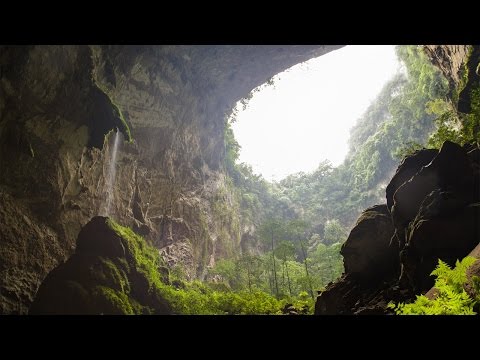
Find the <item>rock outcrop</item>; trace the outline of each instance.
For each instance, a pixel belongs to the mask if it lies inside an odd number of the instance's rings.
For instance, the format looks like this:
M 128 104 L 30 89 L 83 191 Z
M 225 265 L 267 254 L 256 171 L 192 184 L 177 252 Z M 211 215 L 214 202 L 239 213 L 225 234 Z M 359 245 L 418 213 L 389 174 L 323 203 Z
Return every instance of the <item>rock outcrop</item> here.
M 378 205 L 365 210 L 360 216 L 341 249 L 341 253 L 344 258 L 344 275 L 334 283 L 329 284 L 326 289 L 317 299 L 315 313 L 325 315 L 334 315 L 338 314 L 349 315 L 361 312 L 372 314 L 384 314 L 387 303 L 382 297 L 382 292 L 388 290 L 390 286 L 398 277 L 400 267 L 398 253 L 398 245 L 396 241 L 391 241 L 394 234 L 394 229 L 390 214 L 386 205 Z
M 82 226 L 100 212 L 106 196 L 105 182 L 113 139 L 113 130 L 118 128 L 124 137 L 117 156 L 117 173 L 110 216 L 140 233 L 160 248 L 168 247 L 169 259 L 187 259 L 187 276 L 202 278 L 207 265 L 240 246 L 242 228 L 235 212 L 235 200 L 228 188 L 224 174 L 224 119 L 235 103 L 269 78 L 293 65 L 336 49 L 341 46 L 78 46 L 0 46 L 0 195 L 5 200 L 0 210 L 0 314 L 26 312 L 40 283 L 47 273 L 73 253 L 77 236 Z
M 344 258 L 344 268 L 346 273 L 355 274 L 360 277 L 371 279 L 373 277 L 381 277 L 388 278 L 392 276 L 399 267 L 398 248 L 398 244 L 391 241 L 394 233 L 394 229 L 390 214 L 386 205 L 377 205 L 366 210 L 362 213 L 350 233 L 346 241 L 342 246 L 341 253 Z
M 449 82 L 451 93 L 451 97 L 457 108 L 461 113 L 470 113 L 472 109 L 472 101 L 471 94 L 472 90 L 477 88 L 480 84 L 480 47 L 469 45 L 426 45 L 425 49 L 431 60 L 443 73 Z
M 123 232 L 122 228 L 112 222 L 108 218 L 97 216 L 83 227 L 78 237 L 76 251 L 68 260 L 51 271 L 41 285 L 30 309 L 29 314 L 92 314 L 115 315 L 138 314 L 171 314 L 172 310 L 167 302 L 162 298 L 153 280 L 152 270 L 144 264 L 149 260 L 149 251 L 146 247 L 143 239 L 130 232 Z M 159 252 L 153 250 L 157 257 Z
M 434 285 L 434 279 L 430 275 L 440 259 L 452 266 L 460 259 L 468 255 L 480 242 L 480 209 L 474 180 L 479 174 L 474 157 L 468 155 L 465 148 L 450 142 L 445 143 L 432 159 L 433 151 L 421 150 L 407 158 L 401 163 L 386 192 L 387 199 L 392 205 L 375 206 L 363 212 L 342 248 L 342 253 L 344 257 L 345 273 L 337 282 L 329 284 L 317 299 L 315 314 L 389 314 L 387 307 L 388 302 L 410 301 L 418 294 L 427 292 Z

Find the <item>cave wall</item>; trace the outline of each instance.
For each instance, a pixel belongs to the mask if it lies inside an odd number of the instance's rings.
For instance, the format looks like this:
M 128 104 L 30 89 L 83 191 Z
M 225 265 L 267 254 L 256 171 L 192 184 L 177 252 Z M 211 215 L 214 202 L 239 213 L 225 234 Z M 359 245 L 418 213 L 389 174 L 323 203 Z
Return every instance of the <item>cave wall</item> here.
M 471 45 L 425 45 L 424 48 L 432 63 L 439 68 L 447 79 L 450 85 L 450 89 L 458 85 L 462 77 L 462 71 L 470 52 Z
M 449 82 L 450 90 L 450 97 L 454 107 L 460 112 L 466 114 L 470 113 L 472 109 L 472 98 L 471 100 L 472 90 L 478 88 L 480 81 L 480 47 L 476 45 L 425 45 L 425 52 L 429 55 L 431 60 L 442 72 Z
M 235 103 L 269 78 L 291 66 L 334 50 L 341 46 L 98 46 L 1 46 L 0 51 L 0 216 L 0 313 L 26 313 L 41 282 L 49 271 L 72 254 L 79 230 L 92 217 L 102 212 L 107 192 L 105 181 L 108 171 L 115 128 L 123 134 L 117 159 L 117 171 L 111 216 L 121 223 L 131 227 L 158 247 L 171 266 L 181 261 L 190 277 L 203 277 L 207 265 L 239 248 L 241 231 L 233 212 L 235 205 L 226 185 L 223 169 L 224 141 L 224 119 Z

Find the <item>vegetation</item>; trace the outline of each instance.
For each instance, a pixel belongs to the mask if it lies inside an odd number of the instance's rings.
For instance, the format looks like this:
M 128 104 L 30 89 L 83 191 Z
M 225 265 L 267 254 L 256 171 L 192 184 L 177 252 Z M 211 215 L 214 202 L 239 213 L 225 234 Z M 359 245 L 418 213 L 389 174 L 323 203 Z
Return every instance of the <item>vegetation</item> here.
M 129 143 L 133 143 L 133 138 L 129 127 L 119 107 L 112 101 L 111 101 L 114 117 L 119 120 L 120 126 L 120 131 L 125 135 L 126 139 Z
M 299 173 L 291 175 L 279 182 L 269 183 L 259 176 L 254 174 L 248 164 L 237 164 L 240 147 L 234 138 L 228 123 L 226 140 L 227 156 L 227 170 L 240 194 L 243 203 L 242 208 L 244 213 L 251 211 L 249 218 L 257 219 L 259 224 L 269 218 L 276 217 L 282 220 L 302 219 L 310 224 L 309 234 L 318 233 L 324 242 L 324 227 L 329 222 L 337 223 L 346 230 L 351 227 L 363 209 L 384 201 L 384 191 L 401 158 L 426 144 L 434 128 L 434 121 L 439 111 L 445 109 L 445 103 L 448 92 L 448 85 L 446 80 L 427 58 L 420 46 L 401 46 L 396 49 L 398 56 L 404 65 L 404 72 L 400 72 L 388 82 L 351 131 L 349 143 L 350 147 L 346 160 L 343 164 L 335 168 L 327 161 L 320 162 L 318 168 L 311 173 Z
M 112 99 L 109 95 L 107 89 L 94 79 L 93 80 L 96 91 L 100 98 L 105 101 L 105 105 L 109 114 L 109 118 L 111 117 L 112 123 L 109 124 L 111 127 L 113 122 L 114 126 L 115 124 L 123 134 L 125 138 L 129 143 L 133 143 L 133 139 L 130 128 L 120 109 L 116 103 Z
M 339 277 L 343 271 L 343 261 L 339 252 L 341 244 L 346 238 L 340 238 L 341 241 L 327 246 L 321 242 L 319 234 L 314 234 L 309 240 L 302 237 L 308 225 L 295 220 L 283 224 L 273 218 L 263 223 L 259 231 L 263 244 L 261 255 L 243 254 L 235 259 L 224 259 L 217 262 L 216 266 L 209 271 L 209 278 L 215 279 L 225 287 L 234 291 L 250 291 L 260 290 L 281 299 L 289 299 L 300 296 L 305 293 L 313 299 L 316 290 L 324 289 L 325 285 Z
M 157 294 L 168 302 L 175 312 L 179 314 L 282 314 L 282 310 L 289 304 L 300 313 L 311 313 L 313 309 L 313 301 L 303 294 L 293 297 L 278 299 L 259 289 L 233 291 L 227 287 L 222 287 L 213 282 L 187 281 L 178 273 L 171 272 L 167 281 L 162 280 L 159 269 L 163 264 L 157 249 L 147 244 L 143 238 L 135 233 L 130 228 L 119 225 L 109 218 L 107 225 L 126 241 L 127 253 L 132 255 L 131 264 L 136 270 L 144 276 L 148 283 L 149 291 Z M 107 267 L 116 279 L 115 284 L 121 284 L 121 288 L 99 287 L 95 290 L 102 296 L 103 300 L 111 304 L 118 313 L 128 314 L 145 313 L 147 309 L 142 308 L 128 296 L 130 285 L 126 277 L 122 277 L 121 273 L 113 263 L 107 262 Z
M 388 82 L 351 131 L 349 143 L 350 149 L 344 164 L 335 168 L 327 161 L 322 161 L 314 172 L 293 174 L 278 182 L 268 182 L 259 175 L 254 174 L 250 165 L 237 163 L 241 147 L 234 137 L 231 127 L 234 117 L 225 124 L 225 167 L 232 183 L 232 189 L 240 205 L 240 217 L 243 225 L 248 224 L 255 229 L 251 248 L 231 259 L 221 261 L 210 272 L 210 276 L 220 278 L 226 287 L 235 291 L 241 291 L 259 289 L 278 298 L 298 295 L 304 291 L 314 299 L 315 291 L 322 289 L 329 282 L 336 279 L 343 271 L 342 259 L 339 253 L 341 245 L 347 238 L 348 230 L 364 208 L 384 202 L 385 188 L 401 158 L 422 147 L 428 140 L 434 128 L 434 118 L 447 109 L 446 102 L 449 86 L 437 68 L 433 67 L 420 46 L 400 46 L 395 49 L 405 68 Z
M 473 257 L 467 256 L 461 262 L 457 261 L 455 268 L 451 269 L 446 263 L 441 260 L 436 268 L 431 274 L 437 277 L 434 285 L 439 294 L 432 300 L 423 295 L 417 296 L 416 302 L 409 304 L 400 303 L 398 304 L 390 303 L 389 307 L 395 310 L 395 313 L 401 315 L 475 315 L 474 307 L 480 305 L 480 283 L 477 277 L 474 281 L 475 298 L 471 298 L 463 288 L 467 280 L 466 270 L 478 260 Z
M 436 130 L 430 137 L 428 141 L 428 146 L 436 148 L 440 147 L 443 142 L 447 140 L 464 145 L 470 143 L 480 143 L 480 87 L 472 89 L 470 94 L 471 106 L 471 112 L 468 114 L 464 114 L 457 111 L 451 101 L 447 100 L 438 102 L 436 107 L 430 110 L 439 117 L 435 120 Z

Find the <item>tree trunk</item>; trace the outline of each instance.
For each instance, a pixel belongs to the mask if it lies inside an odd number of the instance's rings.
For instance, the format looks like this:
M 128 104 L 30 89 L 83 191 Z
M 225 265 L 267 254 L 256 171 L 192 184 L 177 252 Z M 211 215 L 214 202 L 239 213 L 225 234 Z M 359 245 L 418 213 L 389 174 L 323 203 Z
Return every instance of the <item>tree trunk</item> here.
M 309 286 L 309 291 L 311 296 L 314 301 L 315 299 L 315 297 L 313 292 L 313 288 L 310 276 L 308 271 L 307 256 L 306 252 L 304 248 L 303 244 L 301 240 L 299 240 L 303 256 L 304 256 L 304 262 L 306 274 L 308 280 Z
M 289 293 L 291 297 L 292 295 L 291 283 L 289 275 L 287 262 L 285 253 L 284 255 L 284 266 L 286 270 L 287 279 L 288 283 Z
M 248 286 L 250 294 L 252 292 L 251 287 L 251 279 L 250 268 L 250 264 L 251 263 L 247 262 L 247 270 Z
M 273 226 L 271 229 L 271 244 L 272 252 L 273 266 L 274 278 L 276 293 L 277 298 L 279 294 L 277 277 L 276 270 L 276 265 L 274 251 L 274 241 Z

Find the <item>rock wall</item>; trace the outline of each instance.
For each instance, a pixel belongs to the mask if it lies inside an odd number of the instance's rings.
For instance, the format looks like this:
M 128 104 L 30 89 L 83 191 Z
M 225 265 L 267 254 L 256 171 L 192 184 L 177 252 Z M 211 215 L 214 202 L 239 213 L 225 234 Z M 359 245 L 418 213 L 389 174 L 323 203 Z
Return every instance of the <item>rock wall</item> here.
M 449 82 L 451 89 L 457 86 L 460 82 L 462 78 L 464 66 L 469 55 L 471 46 L 467 45 L 425 45 L 424 48 L 431 61 L 440 69 Z
M 454 104 L 461 113 L 470 113 L 471 109 L 471 91 L 480 85 L 480 47 L 475 45 L 425 45 L 425 51 L 430 57 L 431 61 L 440 69 L 449 82 L 451 93 L 451 97 Z
M 91 218 L 101 212 L 107 195 L 106 182 L 115 128 L 122 132 L 122 140 L 117 159 L 117 171 L 110 216 L 120 223 L 131 227 L 158 247 L 171 265 L 182 261 L 189 277 L 202 277 L 207 265 L 239 248 L 241 233 L 238 221 L 233 220 L 235 205 L 226 185 L 223 168 L 224 144 L 224 117 L 242 97 L 274 75 L 293 65 L 333 50 L 340 46 L 4 46 L 0 47 L 0 193 L 2 206 L 0 210 L 0 313 L 26 313 L 41 282 L 48 272 L 74 252 L 76 238 L 80 229 Z

